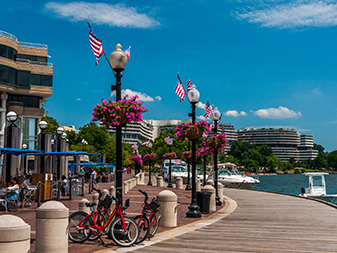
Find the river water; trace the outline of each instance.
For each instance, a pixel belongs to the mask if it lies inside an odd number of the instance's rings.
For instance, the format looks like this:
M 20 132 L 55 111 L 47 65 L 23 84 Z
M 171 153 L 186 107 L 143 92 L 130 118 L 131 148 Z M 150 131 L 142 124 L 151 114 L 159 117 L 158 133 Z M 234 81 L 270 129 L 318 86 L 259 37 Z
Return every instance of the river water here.
M 253 189 L 255 190 L 270 191 L 274 192 L 285 193 L 295 195 L 300 195 L 302 187 L 307 188 L 308 186 L 308 176 L 300 174 L 285 174 L 285 175 L 259 176 L 260 184 L 256 185 Z M 337 174 L 330 174 L 325 176 L 327 190 L 327 194 L 337 194 Z

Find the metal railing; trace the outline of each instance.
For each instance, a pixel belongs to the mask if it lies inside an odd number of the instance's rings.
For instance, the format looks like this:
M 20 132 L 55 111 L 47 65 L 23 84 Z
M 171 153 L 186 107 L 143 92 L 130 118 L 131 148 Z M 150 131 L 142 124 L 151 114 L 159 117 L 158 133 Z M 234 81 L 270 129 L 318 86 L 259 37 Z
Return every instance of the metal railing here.
M 0 31 L 0 35 L 11 39 L 16 41 L 18 44 L 18 40 L 17 37 L 16 37 L 13 35 L 4 31 Z
M 42 66 L 53 67 L 53 64 L 52 63 L 44 62 L 35 61 L 31 61 L 27 59 L 17 58 L 16 61 L 20 63 L 34 65 Z
M 25 42 L 18 42 L 19 46 L 28 47 L 38 48 L 43 49 L 47 49 L 47 45 L 35 43 Z

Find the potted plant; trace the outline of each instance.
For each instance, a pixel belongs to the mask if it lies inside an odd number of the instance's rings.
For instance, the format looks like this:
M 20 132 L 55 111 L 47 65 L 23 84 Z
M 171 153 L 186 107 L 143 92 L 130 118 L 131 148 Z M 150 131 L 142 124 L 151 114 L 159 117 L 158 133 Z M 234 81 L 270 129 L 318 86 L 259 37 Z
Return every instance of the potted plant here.
M 196 151 L 196 155 L 200 157 L 209 156 L 207 155 L 213 154 L 212 149 L 211 147 L 206 147 L 202 146 Z
M 211 126 L 205 121 L 201 120 L 202 121 L 198 121 L 194 122 L 194 124 L 191 122 L 186 124 L 184 123 L 181 125 L 176 126 L 175 130 L 177 131 L 176 134 L 176 138 L 180 140 L 185 140 L 183 139 L 187 138 L 190 140 L 195 140 L 199 138 L 204 134 L 202 133 L 209 134 L 207 133 L 211 130 Z
M 146 160 L 152 160 L 158 155 L 153 152 L 152 153 L 146 154 L 143 156 L 143 159 Z
M 106 128 L 106 131 L 110 126 L 119 125 L 123 125 L 127 123 L 130 123 L 142 121 L 143 119 L 142 113 L 150 111 L 144 107 L 143 102 L 135 101 L 138 97 L 137 95 L 132 97 L 128 100 L 128 95 L 125 95 L 123 99 L 116 102 L 111 100 L 111 96 L 107 102 L 105 99 L 101 99 L 102 105 L 98 104 L 94 106 L 92 115 L 93 115 L 92 121 L 101 121 Z
M 169 160 L 177 158 L 176 154 L 174 153 L 176 152 L 172 152 L 170 153 L 166 153 L 162 156 L 166 159 L 171 159 Z
M 130 159 L 133 164 L 137 164 L 141 166 L 143 165 L 143 162 L 141 156 L 137 155 L 133 156 L 130 158 Z
M 182 152 L 182 156 L 184 159 L 188 159 L 191 158 L 192 154 L 192 151 L 190 150 L 188 151 L 186 151 Z
M 220 149 L 222 150 L 225 146 L 226 147 L 228 140 L 225 133 L 221 134 L 214 135 L 210 137 L 205 137 L 201 145 L 204 147 L 210 147 Z

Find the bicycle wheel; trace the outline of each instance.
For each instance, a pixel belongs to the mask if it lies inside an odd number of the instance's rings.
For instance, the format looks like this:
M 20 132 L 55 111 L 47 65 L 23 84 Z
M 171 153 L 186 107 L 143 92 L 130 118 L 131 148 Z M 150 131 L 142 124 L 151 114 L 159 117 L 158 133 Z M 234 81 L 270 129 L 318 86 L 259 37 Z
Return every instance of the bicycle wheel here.
M 122 218 L 119 216 L 111 223 L 109 232 L 110 236 L 115 243 L 119 246 L 125 247 L 130 246 L 137 242 L 139 235 L 139 230 L 136 222 L 132 219 L 125 217 L 124 218 L 126 229 L 126 231 L 124 231 L 124 227 L 122 222 Z
M 83 227 L 92 224 L 92 220 L 91 216 L 90 216 L 86 218 L 87 214 L 87 213 L 79 211 L 74 213 L 69 216 L 69 230 L 68 235 L 70 240 L 76 243 L 85 242 L 83 241 L 87 240 L 91 233 L 91 231 L 89 228 Z M 81 226 L 81 227 L 78 226 L 82 225 Z
M 157 231 L 159 226 L 159 222 L 161 217 L 160 211 L 158 210 L 156 210 L 154 214 L 152 213 L 151 212 L 152 216 L 150 216 L 150 231 L 149 238 L 152 238 L 155 234 Z
M 139 237 L 137 242 L 135 243 L 140 243 L 144 241 L 148 236 L 150 232 L 150 224 L 148 218 L 147 219 L 146 215 L 140 216 L 142 215 L 139 215 L 135 217 L 134 220 L 137 224 L 139 228 Z
M 99 226 L 103 226 L 105 224 L 106 220 L 106 216 L 103 215 L 103 214 L 99 212 L 96 218 L 96 225 Z M 103 232 L 102 231 L 98 234 L 97 235 L 93 235 L 92 231 L 91 230 L 91 234 L 88 239 L 88 240 L 93 241 L 97 239 L 101 236 Z M 92 223 L 91 225 L 95 225 L 93 223 L 93 219 L 91 219 Z

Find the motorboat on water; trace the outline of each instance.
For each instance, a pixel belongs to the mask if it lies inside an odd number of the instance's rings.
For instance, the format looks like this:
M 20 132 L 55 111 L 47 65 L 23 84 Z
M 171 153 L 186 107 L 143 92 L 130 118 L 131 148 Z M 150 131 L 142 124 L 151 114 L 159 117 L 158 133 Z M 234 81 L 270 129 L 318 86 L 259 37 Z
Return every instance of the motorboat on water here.
M 231 163 L 226 163 L 222 164 L 218 164 L 218 182 L 222 183 L 225 187 L 233 188 L 248 189 L 252 189 L 255 185 L 261 183 L 258 179 L 251 176 L 243 175 L 237 170 L 237 166 L 235 164 Z M 207 178 L 208 179 L 213 179 L 214 177 L 214 173 L 213 168 Z M 198 175 L 199 180 L 203 180 L 203 176 L 202 175 Z
M 300 196 L 304 197 L 308 197 L 320 199 L 329 202 L 336 204 L 337 204 L 337 194 L 326 194 L 326 190 L 325 175 L 329 175 L 329 173 L 323 172 L 308 172 L 303 174 L 303 175 L 308 176 L 309 182 L 309 187 L 307 188 L 301 188 L 301 192 Z

